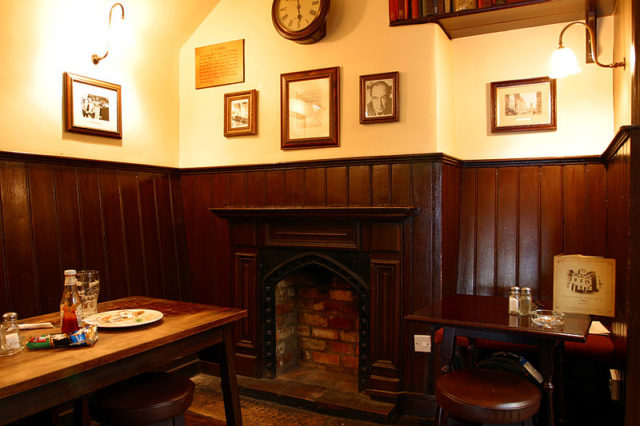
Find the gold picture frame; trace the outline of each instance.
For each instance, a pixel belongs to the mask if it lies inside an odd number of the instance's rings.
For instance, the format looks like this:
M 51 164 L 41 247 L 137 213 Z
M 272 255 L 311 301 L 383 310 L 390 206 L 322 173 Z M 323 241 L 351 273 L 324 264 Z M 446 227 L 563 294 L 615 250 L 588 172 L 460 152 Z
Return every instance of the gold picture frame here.
M 252 135 L 257 135 L 257 112 L 258 92 L 255 90 L 244 91 L 224 94 L 224 137 L 230 137 Z

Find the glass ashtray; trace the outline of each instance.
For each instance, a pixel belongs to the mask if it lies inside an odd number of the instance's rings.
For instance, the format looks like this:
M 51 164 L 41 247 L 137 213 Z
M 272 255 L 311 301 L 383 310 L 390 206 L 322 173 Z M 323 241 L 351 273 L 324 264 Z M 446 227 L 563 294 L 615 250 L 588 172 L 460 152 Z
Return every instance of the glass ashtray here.
M 559 326 L 564 323 L 564 313 L 557 311 L 541 309 L 533 311 L 531 315 L 531 319 L 533 323 L 539 326 L 546 328 L 551 328 Z

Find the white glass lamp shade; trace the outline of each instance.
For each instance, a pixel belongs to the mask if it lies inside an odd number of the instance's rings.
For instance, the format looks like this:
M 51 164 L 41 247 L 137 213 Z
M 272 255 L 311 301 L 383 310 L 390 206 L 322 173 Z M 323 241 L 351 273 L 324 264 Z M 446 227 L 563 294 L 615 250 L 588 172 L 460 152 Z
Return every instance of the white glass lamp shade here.
M 549 78 L 561 78 L 577 74 L 582 71 L 578 65 L 576 56 L 570 48 L 560 47 L 554 51 L 551 57 Z

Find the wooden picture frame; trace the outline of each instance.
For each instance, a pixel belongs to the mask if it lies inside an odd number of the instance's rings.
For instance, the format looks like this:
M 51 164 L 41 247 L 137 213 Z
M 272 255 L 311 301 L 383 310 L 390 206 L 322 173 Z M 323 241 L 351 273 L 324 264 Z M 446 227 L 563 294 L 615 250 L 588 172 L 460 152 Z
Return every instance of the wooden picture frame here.
M 399 116 L 398 111 L 399 89 L 398 82 L 399 76 L 399 72 L 384 73 L 365 75 L 360 76 L 360 124 L 366 124 L 399 121 Z
M 548 77 L 535 78 L 495 82 L 491 82 L 491 133 L 556 130 L 556 80 Z
M 122 139 L 121 85 L 106 82 L 65 72 L 63 75 L 64 87 L 65 131 Z
M 242 92 L 226 93 L 224 96 L 224 136 L 228 137 L 252 135 L 257 135 L 257 106 L 258 94 L 257 90 L 251 90 Z
M 291 149 L 325 147 L 339 147 L 339 67 L 333 67 L 306 71 L 281 74 L 281 150 Z

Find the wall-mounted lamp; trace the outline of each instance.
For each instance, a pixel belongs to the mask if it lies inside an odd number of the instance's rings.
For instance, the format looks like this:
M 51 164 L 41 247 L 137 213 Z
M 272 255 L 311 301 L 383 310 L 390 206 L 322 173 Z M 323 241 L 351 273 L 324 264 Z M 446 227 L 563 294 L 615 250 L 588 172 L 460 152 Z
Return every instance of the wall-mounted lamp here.
M 106 53 L 102 56 L 98 56 L 97 54 L 92 54 L 92 61 L 96 66 L 102 59 L 106 58 L 109 53 L 109 43 L 111 28 L 112 14 L 114 9 L 118 6 L 121 8 L 121 18 L 123 21 L 125 17 L 124 6 L 120 3 L 116 3 L 110 8 L 109 19 L 109 23 L 107 41 L 107 49 Z
M 553 53 L 551 59 L 549 78 L 561 78 L 581 72 L 581 69 L 578 65 L 576 56 L 572 50 L 563 46 L 562 39 L 564 33 L 570 26 L 578 24 L 583 26 L 587 29 L 593 60 L 598 66 L 607 68 L 626 67 L 626 61 L 624 57 L 621 62 L 617 62 L 610 64 L 602 64 L 597 58 L 597 52 L 594 40 L 594 29 L 585 23 L 580 21 L 568 23 L 562 30 L 559 37 L 559 46 Z

